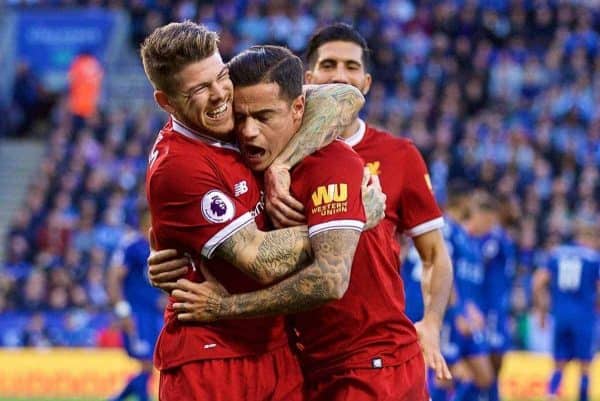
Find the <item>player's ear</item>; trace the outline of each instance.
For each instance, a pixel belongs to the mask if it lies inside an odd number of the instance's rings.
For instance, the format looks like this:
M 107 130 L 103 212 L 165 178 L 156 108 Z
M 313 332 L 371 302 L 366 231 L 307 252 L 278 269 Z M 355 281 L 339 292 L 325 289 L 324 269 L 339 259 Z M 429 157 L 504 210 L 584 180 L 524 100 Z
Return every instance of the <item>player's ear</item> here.
M 305 102 L 305 98 L 303 94 L 302 94 L 293 100 L 291 107 L 292 109 L 292 116 L 294 121 L 301 121 L 303 117 Z
M 171 103 L 170 99 L 166 93 L 160 90 L 155 90 L 154 93 L 154 97 L 156 102 L 162 109 L 171 114 L 176 114 L 175 108 Z
M 313 74 L 311 70 L 307 70 L 305 73 L 305 83 L 308 84 L 312 84 L 312 82 Z
M 370 89 L 372 82 L 372 78 L 371 74 L 367 73 L 365 73 L 365 82 L 363 88 L 362 94 L 366 96 Z

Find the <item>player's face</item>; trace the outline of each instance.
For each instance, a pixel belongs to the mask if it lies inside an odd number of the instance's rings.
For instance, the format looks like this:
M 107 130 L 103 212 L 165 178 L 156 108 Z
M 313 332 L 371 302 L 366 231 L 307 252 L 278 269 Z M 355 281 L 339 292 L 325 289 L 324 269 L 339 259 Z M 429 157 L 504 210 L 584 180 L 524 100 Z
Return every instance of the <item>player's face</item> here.
M 366 72 L 362 57 L 362 48 L 358 45 L 352 42 L 344 41 L 332 41 L 321 45 L 317 50 L 317 59 L 312 69 L 307 71 L 305 78 L 307 83 L 312 84 L 342 83 L 352 85 L 357 88 L 365 95 L 368 93 L 371 83 L 371 76 Z
M 230 136 L 234 126 L 232 109 L 233 93 L 233 85 L 229 77 L 228 69 L 223 62 L 219 53 L 215 52 L 212 56 L 197 62 L 187 65 L 176 77 L 179 83 L 177 94 L 169 97 L 169 101 L 173 109 L 172 114 L 183 123 L 192 128 L 219 139 L 226 139 Z
M 468 220 L 466 223 L 468 231 L 472 234 L 477 235 L 482 235 L 488 233 L 493 227 L 495 223 L 495 215 L 492 211 L 488 211 L 480 209 L 472 205 L 470 215 Z
M 304 97 L 300 96 L 291 102 L 279 96 L 279 86 L 275 83 L 262 83 L 257 85 L 236 88 L 234 102 L 235 124 L 241 151 L 247 165 L 255 171 L 264 171 L 281 152 L 300 127 L 304 110 Z

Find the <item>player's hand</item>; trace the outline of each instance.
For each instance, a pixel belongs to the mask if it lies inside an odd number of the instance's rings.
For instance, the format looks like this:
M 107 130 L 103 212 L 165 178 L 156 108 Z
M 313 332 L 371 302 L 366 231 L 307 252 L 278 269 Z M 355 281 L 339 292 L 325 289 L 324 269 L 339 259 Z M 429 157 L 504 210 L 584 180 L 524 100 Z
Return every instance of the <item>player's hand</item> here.
M 386 195 L 382 191 L 379 179 L 377 175 L 371 175 L 370 170 L 365 166 L 361 188 L 362 192 L 362 199 L 366 216 L 366 222 L 364 230 L 370 229 L 376 226 L 385 216 Z
M 177 280 L 177 288 L 170 294 L 177 300 L 173 304 L 173 308 L 177 314 L 178 320 L 185 322 L 211 322 L 221 318 L 221 312 L 224 298 L 230 295 L 226 289 L 212 276 L 205 267 L 201 265 L 200 269 L 206 280 L 200 284 L 184 279 Z
M 472 332 L 471 326 L 468 320 L 461 314 L 456 316 L 455 320 L 455 324 L 457 329 L 461 335 L 466 336 L 470 335 L 473 331 Z
M 176 249 L 171 249 L 156 251 L 156 244 L 150 228 L 149 236 L 151 247 L 150 255 L 147 260 L 148 266 L 148 277 L 151 285 L 169 293 L 176 287 L 176 281 L 187 273 L 188 268 L 191 264 L 189 256 L 180 254 Z
M 304 206 L 290 194 L 290 189 L 291 181 L 289 169 L 287 167 L 279 165 L 271 165 L 265 172 L 264 176 L 265 186 L 265 204 L 266 210 L 276 228 L 295 226 L 305 224 L 305 217 L 303 213 Z
M 481 331 L 485 329 L 485 318 L 483 314 L 479 308 L 472 302 L 468 302 L 466 305 L 466 312 L 467 318 L 473 331 Z
M 419 338 L 420 345 L 422 349 L 426 366 L 434 370 L 437 379 L 442 380 L 451 380 L 452 376 L 440 349 L 440 329 L 439 325 L 424 319 L 414 324 Z

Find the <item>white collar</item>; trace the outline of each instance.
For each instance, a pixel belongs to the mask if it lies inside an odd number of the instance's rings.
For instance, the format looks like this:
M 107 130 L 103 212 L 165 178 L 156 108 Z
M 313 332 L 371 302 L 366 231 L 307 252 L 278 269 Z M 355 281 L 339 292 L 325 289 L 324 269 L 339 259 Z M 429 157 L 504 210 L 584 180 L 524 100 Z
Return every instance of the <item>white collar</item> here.
M 362 119 L 358 119 L 359 125 L 359 127 L 355 133 L 351 136 L 347 138 L 343 138 L 344 142 L 350 146 L 353 147 L 360 143 L 364 136 L 366 131 L 366 125 Z
M 212 146 L 219 148 L 224 148 L 232 150 L 239 152 L 239 148 L 234 144 L 222 141 L 201 133 L 190 128 L 186 126 L 182 123 L 178 121 L 175 117 L 171 115 L 172 121 L 172 129 L 176 132 L 195 141 L 198 141 L 206 144 Z

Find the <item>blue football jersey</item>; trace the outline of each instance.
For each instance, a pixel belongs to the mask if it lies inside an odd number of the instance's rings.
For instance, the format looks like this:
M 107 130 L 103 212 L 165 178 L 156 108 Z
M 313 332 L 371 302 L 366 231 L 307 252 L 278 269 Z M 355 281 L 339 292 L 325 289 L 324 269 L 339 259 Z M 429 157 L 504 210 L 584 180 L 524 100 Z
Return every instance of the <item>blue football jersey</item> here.
M 446 218 L 446 224 L 443 231 L 449 253 L 453 264 L 454 274 L 454 284 L 461 303 L 472 302 L 482 310 L 484 303 L 484 269 L 480 252 L 476 242 L 457 222 L 449 218 Z
M 158 312 L 158 300 L 161 295 L 160 291 L 150 285 L 147 276 L 147 261 L 150 251 L 148 240 L 143 236 L 138 233 L 133 232 L 126 235 L 120 246 L 114 254 L 112 264 L 117 264 L 123 266 L 126 270 L 126 274 L 123 283 L 123 292 L 124 297 L 130 304 L 133 310 L 138 312 L 143 311 L 153 312 Z
M 589 248 L 575 244 L 559 246 L 553 249 L 549 256 L 547 266 L 551 275 L 551 286 L 552 308 L 553 313 L 558 316 L 566 316 L 575 314 L 594 315 L 597 284 L 600 273 L 600 254 Z
M 423 269 L 422 261 L 414 245 L 411 246 L 401 268 L 401 273 L 404 285 L 406 300 L 406 314 L 412 322 L 416 322 L 422 319 L 424 312 L 424 307 L 422 295 L 421 284 Z
M 486 300 L 485 311 L 493 310 L 501 314 L 507 313 L 509 308 L 509 300 L 516 269 L 516 248 L 514 243 L 503 229 L 499 226 L 482 236 L 475 237 L 483 258 L 484 270 L 484 291 L 486 295 Z

